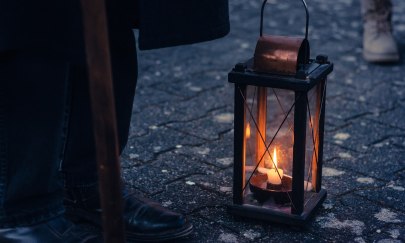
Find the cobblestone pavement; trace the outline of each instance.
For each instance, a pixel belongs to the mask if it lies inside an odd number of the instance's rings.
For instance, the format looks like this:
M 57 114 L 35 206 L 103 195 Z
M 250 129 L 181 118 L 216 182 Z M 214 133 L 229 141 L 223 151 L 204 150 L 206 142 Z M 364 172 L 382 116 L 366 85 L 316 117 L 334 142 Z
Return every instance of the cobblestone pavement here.
M 139 52 L 140 72 L 129 142 L 122 159 L 124 177 L 127 184 L 144 195 L 160 202 L 166 207 L 187 214 L 195 228 L 193 235 L 186 240 L 192 242 L 363 242 L 405 242 L 405 65 L 403 61 L 397 65 L 369 65 L 361 59 L 361 43 L 362 27 L 358 0 L 307 0 L 310 13 L 309 39 L 313 56 L 326 53 L 335 65 L 334 73 L 330 75 L 327 96 L 323 185 L 328 190 L 328 197 L 312 221 L 305 228 L 299 228 L 236 217 L 227 213 L 226 207 L 232 200 L 233 129 L 233 85 L 227 83 L 227 74 L 236 62 L 246 60 L 252 56 L 258 35 L 260 0 L 230 0 L 232 31 L 227 37 L 219 40 L 194 45 Z M 265 24 L 265 34 L 301 35 L 304 28 L 304 11 L 299 0 L 272 0 L 268 6 Z M 403 57 L 405 52 L 405 1 L 394 0 L 394 29 Z

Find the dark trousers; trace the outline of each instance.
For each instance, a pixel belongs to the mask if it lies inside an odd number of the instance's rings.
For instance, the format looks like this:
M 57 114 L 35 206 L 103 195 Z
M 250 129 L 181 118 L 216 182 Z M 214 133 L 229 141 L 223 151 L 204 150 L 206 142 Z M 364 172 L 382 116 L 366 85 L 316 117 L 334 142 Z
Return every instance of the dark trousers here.
M 44 221 L 56 216 L 63 214 L 63 191 L 65 187 L 78 187 L 97 183 L 96 165 L 87 75 L 84 62 L 77 62 L 47 54 L 40 50 L 15 50 L 0 54 L 0 228 L 28 225 Z M 111 49 L 117 119 L 120 146 L 121 152 L 127 140 L 137 76 L 137 65 L 135 44 L 132 33 L 129 41 L 124 44 L 120 43 L 119 48 L 114 48 L 114 40 Z

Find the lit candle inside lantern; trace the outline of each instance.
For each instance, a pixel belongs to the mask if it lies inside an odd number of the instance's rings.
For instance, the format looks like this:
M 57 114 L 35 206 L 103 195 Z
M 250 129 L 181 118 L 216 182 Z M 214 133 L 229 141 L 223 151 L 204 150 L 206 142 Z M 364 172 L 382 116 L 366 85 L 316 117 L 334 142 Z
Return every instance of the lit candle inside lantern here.
M 283 170 L 278 168 L 277 165 L 277 154 L 276 149 L 275 147 L 273 154 L 273 168 L 267 170 L 267 175 L 268 177 L 267 182 L 273 185 L 279 185 L 281 184 L 281 180 L 283 176 Z
M 259 173 L 263 174 L 267 174 L 269 169 L 268 169 L 264 167 L 258 167 L 257 169 Z

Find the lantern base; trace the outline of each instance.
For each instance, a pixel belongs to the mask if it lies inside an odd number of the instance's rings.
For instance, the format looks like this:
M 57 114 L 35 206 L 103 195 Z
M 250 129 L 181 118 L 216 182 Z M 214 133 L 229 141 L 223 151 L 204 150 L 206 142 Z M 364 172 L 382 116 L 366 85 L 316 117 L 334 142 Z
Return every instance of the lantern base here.
M 281 204 L 289 203 L 290 199 L 288 195 L 292 192 L 292 176 L 284 176 L 282 179 L 282 184 L 275 186 L 267 183 L 267 175 L 259 174 L 257 175 L 253 175 L 249 183 L 250 190 L 258 201 L 266 201 L 269 197 L 273 197 L 276 203 Z
M 308 201 L 305 206 L 303 213 L 299 215 L 288 212 L 281 210 L 266 208 L 259 206 L 251 205 L 247 204 L 239 205 L 231 205 L 228 207 L 228 211 L 233 214 L 245 217 L 262 220 L 292 225 L 304 226 L 310 219 L 313 215 L 316 210 L 321 206 L 327 195 L 326 189 L 321 189 L 319 193 L 318 193 Z

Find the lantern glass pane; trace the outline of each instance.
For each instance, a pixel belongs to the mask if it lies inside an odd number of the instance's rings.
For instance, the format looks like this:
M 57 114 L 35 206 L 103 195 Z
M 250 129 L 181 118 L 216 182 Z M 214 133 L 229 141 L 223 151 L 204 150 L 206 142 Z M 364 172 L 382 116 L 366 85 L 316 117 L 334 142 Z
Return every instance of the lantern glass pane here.
M 245 101 L 245 158 L 245 162 L 243 200 L 244 204 L 289 211 L 291 206 L 291 200 L 290 196 L 291 192 L 294 133 L 294 109 L 295 95 L 293 91 L 280 89 L 251 86 L 247 86 Z
M 318 90 L 316 86 L 307 93 L 307 121 L 306 140 L 305 163 L 304 192 L 304 207 L 310 206 L 309 202 L 315 195 L 316 178 L 318 165 L 318 151 L 319 121 L 320 109 L 319 105 L 320 93 L 317 92 Z

